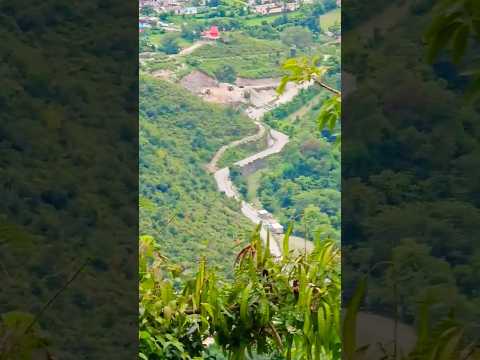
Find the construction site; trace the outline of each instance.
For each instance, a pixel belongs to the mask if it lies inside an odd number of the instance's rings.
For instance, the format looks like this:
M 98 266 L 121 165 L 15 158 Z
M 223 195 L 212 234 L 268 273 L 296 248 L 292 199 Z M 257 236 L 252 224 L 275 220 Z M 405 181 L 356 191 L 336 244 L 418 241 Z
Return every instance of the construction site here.
M 189 91 L 200 97 L 205 101 L 215 103 L 236 107 L 243 105 L 247 114 L 251 117 L 258 119 L 266 112 L 272 109 L 276 105 L 287 102 L 294 98 L 301 89 L 309 86 L 311 84 L 306 84 L 298 85 L 290 82 L 283 93 L 279 95 L 276 90 L 280 82 L 280 78 L 251 79 L 241 78 L 237 78 L 234 84 L 224 83 L 219 82 L 214 78 L 198 70 L 194 70 L 180 80 L 180 84 Z

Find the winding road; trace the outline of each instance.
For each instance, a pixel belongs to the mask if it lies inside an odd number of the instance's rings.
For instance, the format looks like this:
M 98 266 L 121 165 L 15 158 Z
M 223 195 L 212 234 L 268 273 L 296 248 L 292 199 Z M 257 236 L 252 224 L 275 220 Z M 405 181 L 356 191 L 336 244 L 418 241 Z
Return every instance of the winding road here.
M 256 120 L 256 117 L 250 116 L 254 121 L 258 129 L 257 133 L 235 141 L 223 146 L 217 151 L 207 167 L 208 171 L 213 173 L 219 191 L 223 193 L 228 197 L 241 201 L 241 210 L 242 214 L 255 224 L 259 224 L 262 220 L 259 215 L 259 210 L 252 205 L 241 199 L 237 190 L 230 177 L 230 171 L 228 167 L 218 169 L 217 164 L 221 157 L 227 149 L 258 140 L 262 138 L 267 130 L 263 124 Z M 274 154 L 280 153 L 289 141 L 289 137 L 281 132 L 269 128 L 269 140 L 267 148 L 255 154 L 234 163 L 241 168 L 251 164 Z M 270 238 L 275 241 L 270 241 L 270 251 L 273 256 L 277 257 L 281 257 L 281 252 L 275 237 L 272 233 Z M 262 226 L 260 233 L 261 238 L 266 244 L 268 235 L 266 229 Z
M 260 122 L 261 117 L 267 112 L 278 106 L 289 102 L 299 93 L 301 89 L 305 89 L 313 85 L 313 81 L 288 88 L 280 95 L 278 95 L 275 101 L 258 108 L 251 106 L 245 110 L 246 115 L 250 117 L 256 125 L 258 130 L 257 133 L 235 141 L 223 146 L 217 151 L 212 159 L 207 166 L 207 170 L 214 175 L 218 190 L 230 198 L 234 198 L 241 202 L 241 210 L 242 214 L 255 224 L 262 222 L 278 223 L 278 221 L 272 217 L 268 220 L 262 220 L 259 214 L 259 209 L 241 199 L 241 198 L 230 177 L 230 171 L 228 167 L 218 169 L 217 164 L 227 149 L 258 140 L 262 138 L 267 130 L 264 124 Z M 285 134 L 273 129 L 269 129 L 268 138 L 268 144 L 267 148 L 257 153 L 238 161 L 234 164 L 241 168 L 245 167 L 272 155 L 280 153 L 289 141 L 289 137 Z M 281 257 L 281 252 L 278 244 L 280 239 L 278 239 L 279 235 L 270 233 L 270 250 L 271 254 L 276 257 Z M 266 228 L 262 226 L 260 234 L 266 245 L 268 235 Z

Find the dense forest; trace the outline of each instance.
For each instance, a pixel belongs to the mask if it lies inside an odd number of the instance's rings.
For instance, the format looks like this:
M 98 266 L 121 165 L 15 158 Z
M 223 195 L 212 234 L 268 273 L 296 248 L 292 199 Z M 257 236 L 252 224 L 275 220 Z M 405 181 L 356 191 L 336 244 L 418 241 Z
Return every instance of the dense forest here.
M 231 267 L 236 246 L 245 240 L 245 234 L 252 230 L 251 224 L 239 214 L 239 205 L 218 193 L 213 176 L 206 171 L 205 166 L 221 146 L 231 141 L 256 132 L 256 127 L 249 119 L 233 110 L 205 103 L 177 86 L 164 81 L 143 77 L 140 86 L 140 230 L 142 234 L 153 236 L 162 248 L 164 254 L 187 266 L 197 260 L 200 254 L 205 254 L 210 262 L 224 269 Z
M 120 348 L 135 355 L 136 345 L 129 341 L 136 334 L 129 331 L 138 314 L 131 312 L 137 301 L 138 275 L 136 269 L 137 200 L 138 196 L 136 111 L 137 105 L 137 66 L 132 56 L 137 50 L 137 37 L 130 29 L 136 25 L 135 6 L 132 2 L 95 4 L 89 3 L 47 1 L 10 1 L 0 3 L 0 14 L 2 53 L 2 86 L 0 92 L 0 151 L 1 155 L 0 180 L 0 359 L 24 359 L 33 348 L 48 344 L 55 357 L 67 360 L 78 358 L 78 352 L 89 358 L 118 358 Z M 39 316 L 31 331 L 18 344 L 23 352 L 9 353 L 12 337 L 33 321 L 34 316 Z M 80 267 L 82 273 L 55 301 L 48 303 Z
M 436 315 L 445 314 L 449 308 L 454 308 L 457 315 L 467 320 L 479 318 L 480 300 L 478 291 L 480 246 L 477 240 L 480 217 L 478 158 L 480 134 L 478 105 L 467 102 L 463 95 L 467 80 L 443 53 L 431 67 L 425 60 L 426 52 L 422 39 L 432 19 L 428 15 L 432 1 L 422 1 L 415 6 L 405 7 L 407 15 L 398 20 L 398 24 L 387 32 L 379 28 L 371 41 L 359 41 L 346 34 L 343 49 L 345 57 L 344 69 L 357 75 L 357 90 L 346 99 L 344 117 L 350 126 L 344 128 L 342 188 L 346 203 L 355 204 L 342 217 L 343 267 L 345 295 L 349 293 L 360 276 L 382 261 L 392 261 L 397 271 L 385 271 L 379 269 L 371 273 L 371 283 L 366 308 L 390 314 L 396 303 L 400 317 L 409 322 L 414 322 L 418 301 L 427 299 L 441 302 Z
M 262 173 L 257 191 L 260 200 L 266 209 L 277 215 L 283 224 L 287 224 L 291 221 L 296 222 L 295 234 L 313 240 L 314 234 L 320 232 L 322 236 L 329 236 L 339 240 L 340 220 L 340 149 L 328 135 L 323 136 L 319 133 L 315 119 L 321 105 L 321 100 L 299 118 L 284 119 L 283 123 L 287 122 L 290 129 L 288 133 L 292 139 L 279 159 L 273 159 L 268 163 L 269 170 Z M 267 121 L 274 126 L 281 126 L 283 120 L 275 119 L 275 111 Z

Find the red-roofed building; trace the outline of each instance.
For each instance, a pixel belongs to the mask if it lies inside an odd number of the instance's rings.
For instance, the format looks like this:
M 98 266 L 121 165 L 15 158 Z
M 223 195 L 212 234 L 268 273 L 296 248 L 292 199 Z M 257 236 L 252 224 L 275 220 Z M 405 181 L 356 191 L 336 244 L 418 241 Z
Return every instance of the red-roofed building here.
M 202 37 L 208 39 L 212 40 L 216 40 L 220 38 L 220 33 L 217 26 L 211 26 L 211 28 L 210 29 L 203 32 L 202 33 Z

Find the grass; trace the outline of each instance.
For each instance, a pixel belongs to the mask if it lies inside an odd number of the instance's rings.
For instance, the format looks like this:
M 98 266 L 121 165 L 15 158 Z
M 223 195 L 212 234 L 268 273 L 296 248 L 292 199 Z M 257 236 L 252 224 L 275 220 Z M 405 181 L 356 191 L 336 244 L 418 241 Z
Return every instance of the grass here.
M 256 205 L 260 207 L 261 207 L 261 203 L 257 197 L 257 191 L 260 185 L 260 180 L 262 176 L 262 170 L 258 170 L 258 171 L 252 174 L 246 178 L 247 186 L 247 201 Z
M 168 32 L 162 34 L 160 33 L 153 33 L 149 35 L 149 39 L 152 44 L 158 46 L 160 45 L 162 40 Z M 177 40 L 179 45 L 182 49 L 192 45 L 192 42 L 185 39 L 179 36 Z
M 246 25 L 252 26 L 257 25 L 261 25 L 265 21 L 270 24 L 271 23 L 276 19 L 284 15 L 282 14 L 271 14 L 273 15 L 260 16 L 252 18 L 247 19 L 243 19 L 242 22 Z M 301 12 L 297 11 L 299 10 L 293 12 L 289 12 L 287 15 L 289 18 L 294 17 Z
M 290 236 L 289 241 L 289 248 L 296 251 L 300 253 L 302 253 L 306 250 L 307 254 L 308 253 L 312 251 L 314 247 L 314 243 L 312 241 L 306 240 L 303 238 L 294 236 Z
M 322 15 L 319 16 L 320 26 L 323 31 L 327 31 L 329 27 L 335 24 L 336 23 L 341 23 L 341 11 L 340 7 L 330 11 Z

